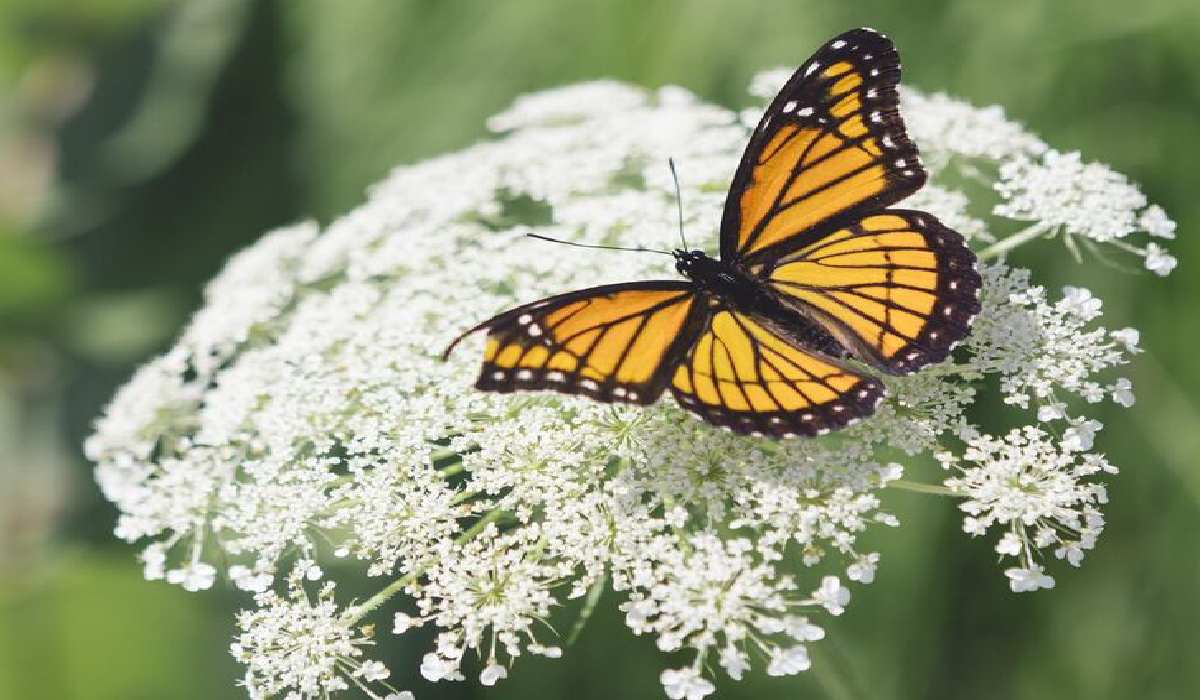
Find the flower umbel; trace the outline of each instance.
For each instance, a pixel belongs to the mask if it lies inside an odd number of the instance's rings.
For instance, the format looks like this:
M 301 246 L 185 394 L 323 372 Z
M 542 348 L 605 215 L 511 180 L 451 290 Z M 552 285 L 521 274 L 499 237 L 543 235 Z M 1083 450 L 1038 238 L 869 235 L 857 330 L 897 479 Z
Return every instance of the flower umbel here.
M 950 454 L 938 455 L 945 467 L 958 474 L 946 480 L 946 486 L 967 498 L 958 506 L 965 514 L 963 531 L 974 536 L 982 534 L 994 527 L 1004 528 L 1005 533 L 996 547 L 998 554 L 1017 558 L 1023 568 L 1006 570 L 1014 592 L 1052 586 L 1055 580 L 1044 573 L 1036 561 L 1037 550 L 1054 547 L 1055 555 L 1079 567 L 1086 550 L 1092 549 L 1105 523 L 1099 507 L 1108 501 L 1104 486 L 1090 481 L 1094 475 L 1118 471 L 1101 455 L 1086 453 L 1091 447 L 1091 437 L 1082 440 L 1068 428 L 1061 440 L 1055 440 L 1047 431 L 1035 426 L 1011 431 L 1001 439 L 981 435 L 970 439 L 961 460 Z M 1031 579 L 1013 576 L 1016 570 L 1037 575 Z
M 889 396 L 873 418 L 833 436 L 789 442 L 731 436 L 690 419 L 667 398 L 647 408 L 614 407 L 556 395 L 489 395 L 472 391 L 479 338 L 444 364 L 436 356 L 464 326 L 520 302 L 593 284 L 674 276 L 659 256 L 626 254 L 617 265 L 571 248 L 528 241 L 524 232 L 613 245 L 671 247 L 677 232 L 668 156 L 678 161 L 689 236 L 714 229 L 747 132 L 746 119 L 673 87 L 651 92 L 607 81 L 529 95 L 489 122 L 496 139 L 391 173 L 362 206 L 323 230 L 307 223 L 275 231 L 235 257 L 206 291 L 206 303 L 170 352 L 144 366 L 114 398 L 86 446 L 103 492 L 120 509 L 117 537 L 141 542 L 145 576 L 200 591 L 224 577 L 255 598 L 238 617 L 234 656 L 246 665 L 245 686 L 251 697 L 317 698 L 355 687 L 370 697 L 411 698 L 387 684 L 394 677 L 501 683 L 522 654 L 560 657 L 563 645 L 548 622 L 567 601 L 580 598 L 585 617 L 606 589 L 616 593 L 628 627 L 677 659 L 660 676 L 667 697 L 697 700 L 715 692 L 714 674 L 738 680 L 755 669 L 774 676 L 804 672 L 829 616 L 841 615 L 886 559 L 858 543 L 867 527 L 900 525 L 883 503 L 892 487 L 956 497 L 968 535 L 993 534 L 1012 591 L 1053 587 L 1050 567 L 1078 566 L 1103 529 L 1104 477 L 1117 472 L 1094 448 L 1105 434 L 1087 407 L 1104 400 L 1133 405 L 1133 384 L 1112 371 L 1139 349 L 1136 329 L 1102 327 L 1102 302 L 1085 288 L 1047 291 L 1003 255 L 1055 235 L 1075 254 L 1130 253 L 1156 274 L 1168 274 L 1176 262 L 1162 246 L 1174 235 L 1174 222 L 1110 168 L 1053 150 L 995 108 L 980 109 L 945 96 L 903 91 L 904 112 L 932 179 L 908 204 L 930 211 L 966 235 L 982 261 L 983 307 L 970 337 L 950 360 L 916 374 L 887 380 Z M 419 668 L 390 670 L 363 651 L 420 627 L 434 636 Z M 946 470 L 937 484 L 904 480 L 897 454 L 936 456 Z M 996 194 L 979 219 L 953 184 L 966 177 L 988 181 Z M 1011 430 L 998 435 L 968 419 L 967 409 L 983 401 L 1009 413 Z M 356 568 L 378 591 L 364 600 L 338 599 L 333 580 Z M 755 80 L 755 94 L 770 96 L 787 75 L 770 71 Z
M 321 697 L 356 686 L 376 699 L 392 688 L 385 682 L 391 673 L 381 662 L 363 659 L 363 647 L 374 645 L 372 625 L 356 625 L 351 611 L 340 609 L 334 598 L 335 583 L 324 582 L 314 600 L 305 589 L 305 581 L 312 578 L 310 564 L 305 563 L 293 570 L 287 581 L 288 593 L 281 596 L 270 590 L 259 594 L 255 598 L 257 608 L 239 613 L 237 621 L 240 633 L 231 647 L 231 654 L 248 667 L 242 682 L 251 698 L 270 697 L 289 691 L 299 697 Z

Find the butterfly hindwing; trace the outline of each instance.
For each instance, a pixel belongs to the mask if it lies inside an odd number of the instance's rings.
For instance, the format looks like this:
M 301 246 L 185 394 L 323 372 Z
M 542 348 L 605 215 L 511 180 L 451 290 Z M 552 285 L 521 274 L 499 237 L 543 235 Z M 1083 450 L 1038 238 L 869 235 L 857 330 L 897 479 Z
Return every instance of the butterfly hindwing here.
M 896 89 L 901 69 L 892 41 L 871 29 L 855 29 L 830 40 L 798 69 L 768 108 L 753 135 L 735 175 L 726 203 L 721 228 L 721 259 L 728 261 L 747 259 L 777 246 L 787 247 L 817 233 L 840 217 L 882 208 L 921 188 L 926 176 L 898 113 Z
M 707 421 L 743 434 L 760 434 L 781 437 L 823 434 L 872 413 L 883 393 L 883 387 L 874 380 L 858 374 L 840 362 L 805 348 L 788 331 L 768 319 L 723 307 L 715 310 L 706 320 L 706 324 L 674 372 L 670 385 L 678 403 Z
M 501 392 L 521 390 L 551 390 L 569 394 L 583 394 L 600 401 L 618 401 L 641 404 L 653 403 L 665 388 L 671 366 L 697 332 L 695 296 L 691 283 L 680 281 L 651 281 L 598 287 L 553 297 L 506 312 L 476 327 L 487 331 L 483 365 L 476 385 L 477 389 Z
M 978 292 L 981 284 L 974 257 L 959 234 L 945 227 L 934 216 L 920 211 L 886 210 L 854 221 L 805 246 L 781 256 L 764 265 L 758 273 L 781 298 L 817 320 L 859 358 L 891 374 L 906 374 L 945 358 L 954 345 L 968 334 L 970 322 L 979 311 Z

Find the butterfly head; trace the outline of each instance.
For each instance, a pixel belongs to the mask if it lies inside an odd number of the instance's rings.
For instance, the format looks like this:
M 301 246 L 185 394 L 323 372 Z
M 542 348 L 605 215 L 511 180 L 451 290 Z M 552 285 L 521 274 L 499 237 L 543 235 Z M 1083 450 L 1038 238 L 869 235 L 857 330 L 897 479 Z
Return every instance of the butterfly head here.
M 713 260 L 703 252 L 698 250 L 684 250 L 678 249 L 673 252 L 676 262 L 676 269 L 683 275 L 689 277 L 694 277 L 697 270 Z

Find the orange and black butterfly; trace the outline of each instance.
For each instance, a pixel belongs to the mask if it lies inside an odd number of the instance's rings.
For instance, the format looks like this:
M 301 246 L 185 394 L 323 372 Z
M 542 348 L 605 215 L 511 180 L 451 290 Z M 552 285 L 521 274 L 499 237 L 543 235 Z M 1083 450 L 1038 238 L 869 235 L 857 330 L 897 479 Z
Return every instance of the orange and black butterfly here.
M 488 329 L 483 366 L 475 387 L 487 391 L 552 390 L 605 402 L 652 403 L 668 388 L 683 407 L 709 422 L 742 433 L 787 437 L 823 434 L 870 415 L 884 395 L 884 385 L 845 360 L 850 357 L 886 374 L 903 375 L 945 358 L 979 310 L 980 277 L 962 237 L 925 212 L 884 208 L 920 189 L 927 178 L 898 112 L 896 88 L 900 74 L 899 58 L 890 39 L 870 29 L 855 29 L 830 40 L 795 72 L 761 118 L 736 171 L 721 221 L 719 259 L 695 250 L 675 250 L 676 268 L 687 280 L 630 282 L 574 291 L 503 312 L 467 332 Z

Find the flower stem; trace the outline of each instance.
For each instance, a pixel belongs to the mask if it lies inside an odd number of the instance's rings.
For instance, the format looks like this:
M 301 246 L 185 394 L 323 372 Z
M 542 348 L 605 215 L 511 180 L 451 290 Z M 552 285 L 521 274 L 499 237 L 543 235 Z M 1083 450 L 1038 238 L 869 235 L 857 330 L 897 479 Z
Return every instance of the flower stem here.
M 465 468 L 464 464 L 460 462 L 444 467 L 437 470 L 440 476 L 447 477 L 463 472 Z
M 825 645 L 813 645 L 809 647 L 809 655 L 813 657 L 812 672 L 818 684 L 822 689 L 827 697 L 833 700 L 854 700 L 858 695 L 851 688 L 847 681 L 835 666 L 833 657 L 834 650 L 829 648 Z
M 894 487 L 900 489 L 914 492 L 945 496 L 955 497 L 960 495 L 948 487 L 899 479 L 887 482 L 887 487 Z
M 595 609 L 605 589 L 607 578 L 606 574 L 601 574 L 592 585 L 589 590 L 579 615 L 568 635 L 565 644 L 570 647 L 580 635 Z
M 357 606 L 351 620 L 351 624 L 356 622 L 383 604 L 397 593 L 412 583 L 430 567 L 426 564 L 397 579 L 361 604 Z M 506 513 L 505 509 L 498 508 L 488 512 L 455 539 L 455 544 L 464 544 L 478 535 L 490 524 L 503 517 Z
M 1001 257 L 1009 251 L 1018 246 L 1050 231 L 1050 227 L 1042 223 L 1031 226 L 991 245 L 978 253 L 977 257 L 982 260 Z

